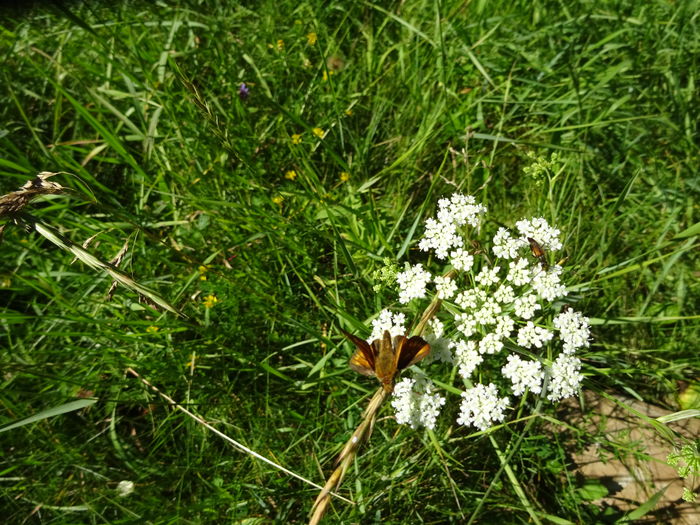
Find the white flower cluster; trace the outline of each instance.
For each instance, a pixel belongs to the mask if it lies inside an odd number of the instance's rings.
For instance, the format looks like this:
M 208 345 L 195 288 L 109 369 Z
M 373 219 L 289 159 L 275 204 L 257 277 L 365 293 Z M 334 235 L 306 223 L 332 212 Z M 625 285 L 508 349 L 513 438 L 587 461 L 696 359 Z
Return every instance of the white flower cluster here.
M 405 378 L 395 385 L 393 396 L 391 404 L 395 410 L 396 421 L 400 424 L 408 424 L 414 429 L 422 427 L 432 430 L 435 426 L 436 419 L 440 412 L 441 407 L 445 404 L 445 398 L 434 392 L 435 388 L 432 382 L 423 375 L 415 379 Z
M 581 366 L 581 362 L 578 358 L 562 353 L 559 356 L 552 365 L 547 398 L 551 401 L 556 401 L 573 396 L 577 391 L 583 376 L 579 373 Z
M 487 386 L 482 384 L 478 384 L 462 393 L 462 402 L 460 408 L 460 415 L 456 422 L 465 426 L 472 425 L 483 431 L 488 429 L 495 422 L 503 421 L 504 417 L 504 413 L 509 401 L 508 397 L 499 398 L 496 386 L 492 382 Z
M 544 218 L 533 218 L 528 220 L 524 219 L 520 221 L 516 222 L 516 228 L 525 240 L 529 238 L 535 239 L 543 248 L 554 251 L 562 249 L 562 244 L 559 239 L 560 231 L 550 226 Z
M 553 323 L 556 328 L 560 331 L 560 339 L 564 342 L 563 351 L 566 355 L 574 353 L 576 349 L 589 346 L 590 330 L 589 319 L 583 316 L 580 312 L 576 312 L 572 309 L 568 309 L 554 318 Z
M 372 321 L 372 332 L 368 341 L 369 342 L 382 338 L 385 331 L 389 331 L 392 338 L 396 336 L 405 334 L 405 326 L 406 318 L 404 313 L 394 313 L 387 309 L 383 309 L 380 313 L 377 318 Z
M 451 198 L 439 200 L 437 216 L 426 221 L 425 233 L 419 244 L 421 251 L 432 251 L 439 260 L 448 259 L 456 275 L 434 277 L 419 264 L 397 275 L 400 303 L 405 304 L 415 298 L 426 298 L 429 283 L 434 296 L 446 302 L 442 310 L 453 340 L 444 339 L 445 325 L 436 319 L 431 324 L 434 334 L 426 336 L 434 354 L 425 363 L 440 361 L 452 364 L 469 388 L 463 392 L 458 423 L 486 430 L 495 422 L 503 421 L 510 398 L 500 394 L 497 385 L 506 386 L 516 397 L 528 392 L 556 401 L 576 394 L 582 380 L 580 359 L 573 356 L 576 350 L 590 345 L 589 319 L 570 309 L 563 311 L 548 323 L 546 315 L 554 301 L 568 295 L 562 280 L 563 267 L 549 264 L 547 253 L 561 249 L 560 230 L 550 226 L 544 218 L 523 219 L 516 223 L 517 235 L 505 228 L 499 228 L 494 237 L 490 257 L 479 250 L 469 253 L 468 244 L 462 236 L 467 225 L 478 228 L 486 211 L 473 197 L 455 193 Z M 434 387 L 427 379 L 405 380 L 396 386 L 393 404 L 398 422 L 432 429 L 437 414 L 445 400 L 433 392 Z M 517 346 L 522 350 L 503 356 L 503 349 Z M 494 369 L 499 370 L 503 378 L 488 376 Z M 561 353 L 552 357 L 552 349 L 561 348 Z M 491 379 L 482 383 L 476 382 L 475 377 Z M 496 369 L 492 360 L 499 362 Z
M 443 198 L 438 203 L 437 219 L 431 218 L 426 220 L 425 234 L 419 243 L 419 248 L 423 251 L 433 250 L 437 258 L 445 260 L 449 253 L 453 258 L 459 258 L 460 252 L 456 250 L 450 253 L 451 248 L 462 248 L 464 241 L 457 229 L 468 224 L 474 228 L 480 224 L 481 216 L 486 213 L 486 207 L 477 203 L 473 196 L 468 196 L 456 193 L 452 195 L 450 199 Z
M 400 303 L 404 304 L 408 303 L 411 299 L 418 298 L 424 298 L 426 295 L 426 287 L 431 279 L 431 274 L 424 269 L 420 263 L 398 274 L 397 281 L 400 290 L 399 297 Z
M 526 361 L 522 359 L 517 355 L 513 354 L 508 356 L 508 364 L 502 368 L 503 375 L 512 382 L 513 395 L 520 396 L 527 388 L 534 394 L 540 394 L 542 387 L 542 382 L 544 378 L 544 374 L 540 361 Z

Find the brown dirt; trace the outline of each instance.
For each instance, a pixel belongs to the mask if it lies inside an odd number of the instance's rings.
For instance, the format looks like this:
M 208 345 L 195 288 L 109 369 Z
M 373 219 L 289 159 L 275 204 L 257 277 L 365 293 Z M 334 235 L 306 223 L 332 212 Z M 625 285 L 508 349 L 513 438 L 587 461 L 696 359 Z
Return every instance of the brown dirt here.
M 700 525 L 700 505 L 684 502 L 681 498 L 684 482 L 678 475 L 675 469 L 667 464 L 666 459 L 673 446 L 640 417 L 616 403 L 589 391 L 584 398 L 585 417 L 578 400 L 571 400 L 562 406 L 561 419 L 569 424 L 622 446 L 629 452 L 624 458 L 616 458 L 609 452 L 610 448 L 601 446 L 604 440 L 572 455 L 577 466 L 575 471 L 579 480 L 599 480 L 608 490 L 608 496 L 592 502 L 603 507 L 612 507 L 621 511 L 633 510 L 645 502 L 663 487 L 667 488 L 654 510 L 636 523 L 665 523 L 677 525 Z M 617 401 L 651 418 L 657 418 L 673 412 L 655 406 L 646 404 L 633 399 L 616 396 Z M 700 434 L 700 418 L 691 418 L 667 424 L 671 429 L 688 439 L 697 439 Z M 696 480 L 695 486 L 690 488 L 697 493 L 700 484 L 700 480 Z M 693 479 L 687 479 L 684 483 L 691 484 Z

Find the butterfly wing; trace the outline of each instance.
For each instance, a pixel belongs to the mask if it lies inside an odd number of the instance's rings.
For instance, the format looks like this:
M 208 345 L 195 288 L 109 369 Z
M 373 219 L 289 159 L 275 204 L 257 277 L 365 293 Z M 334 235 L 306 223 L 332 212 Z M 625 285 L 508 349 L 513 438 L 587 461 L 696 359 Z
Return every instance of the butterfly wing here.
M 400 336 L 395 339 L 395 348 L 397 363 L 397 369 L 402 370 L 418 362 L 427 356 L 430 352 L 430 346 L 425 340 L 418 336 L 414 336 L 408 339 L 404 336 Z
M 349 363 L 350 368 L 361 374 L 368 376 L 375 376 L 375 352 L 373 347 L 366 341 L 345 331 L 340 329 L 343 334 L 357 347 L 356 350 L 351 357 Z

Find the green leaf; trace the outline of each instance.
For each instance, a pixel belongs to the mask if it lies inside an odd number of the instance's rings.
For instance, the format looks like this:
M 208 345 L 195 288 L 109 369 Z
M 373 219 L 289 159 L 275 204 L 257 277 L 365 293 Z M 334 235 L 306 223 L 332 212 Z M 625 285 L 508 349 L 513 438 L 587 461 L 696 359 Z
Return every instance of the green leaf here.
M 0 427 L 0 433 L 36 422 L 45 419 L 81 409 L 91 405 L 97 402 L 97 399 L 80 399 L 42 411 L 36 414 L 17 421 L 13 423 Z

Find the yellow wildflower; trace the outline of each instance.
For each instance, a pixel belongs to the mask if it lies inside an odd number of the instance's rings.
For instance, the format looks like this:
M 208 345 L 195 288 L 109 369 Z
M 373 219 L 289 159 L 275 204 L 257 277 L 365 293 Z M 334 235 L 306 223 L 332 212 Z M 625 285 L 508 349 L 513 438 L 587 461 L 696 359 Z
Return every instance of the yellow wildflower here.
M 292 170 L 290 170 L 285 173 L 285 178 L 294 181 L 297 176 L 297 175 L 296 171 Z
M 148 326 L 146 330 L 147 333 L 154 333 L 158 331 L 159 329 L 159 327 L 157 326 Z
M 335 73 L 333 70 L 327 71 L 324 70 L 323 73 L 323 81 L 327 81 L 329 77 Z
M 210 295 L 206 296 L 203 301 L 204 306 L 209 309 L 214 307 L 213 306 L 220 301 L 218 299 L 216 296 L 210 294 Z
M 317 34 L 314 32 L 310 32 L 305 36 L 307 36 L 307 40 L 309 45 L 315 45 L 315 44 L 317 41 Z
M 282 39 L 278 39 L 280 40 L 277 40 L 277 50 L 280 51 L 284 49 L 285 44 L 283 40 Z
M 324 134 L 324 130 L 320 128 L 317 127 L 312 129 L 313 134 L 315 135 L 319 138 L 323 138 Z
M 292 144 L 299 144 L 302 142 L 302 138 L 301 134 L 292 134 L 291 136 L 291 140 Z
M 284 199 L 283 197 L 278 195 L 272 198 L 272 202 L 278 205 L 281 205 Z
M 341 182 L 345 182 L 349 180 L 350 176 L 351 175 L 347 172 L 341 172 L 340 174 L 340 178 Z

